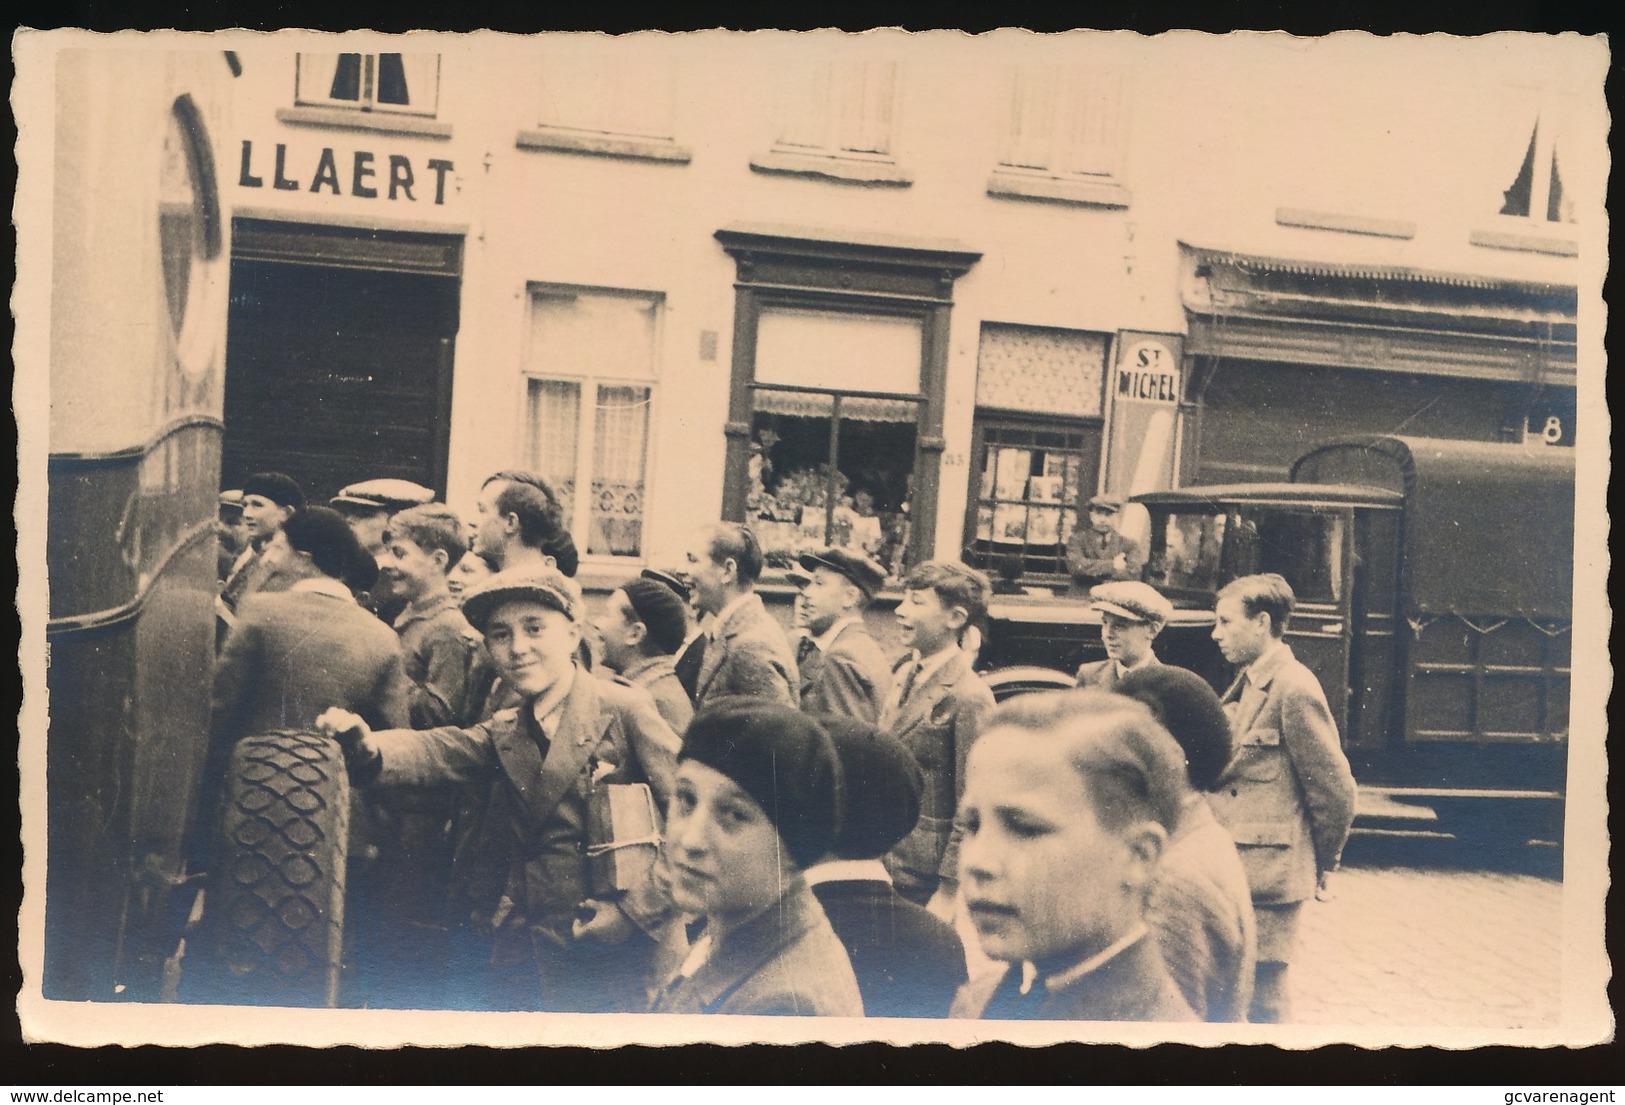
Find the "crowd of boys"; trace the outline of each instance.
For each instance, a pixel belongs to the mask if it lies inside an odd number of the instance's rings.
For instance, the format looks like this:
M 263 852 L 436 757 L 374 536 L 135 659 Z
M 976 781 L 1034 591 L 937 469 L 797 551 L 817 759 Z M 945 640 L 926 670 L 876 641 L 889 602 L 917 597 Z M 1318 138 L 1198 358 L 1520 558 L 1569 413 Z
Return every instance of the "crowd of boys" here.
M 957 561 L 922 562 L 902 579 L 895 621 L 905 652 L 890 658 L 871 634 L 866 612 L 886 583 L 885 569 L 861 553 L 836 547 L 800 556 L 795 624 L 788 633 L 757 594 L 764 556 L 749 526 L 723 521 L 698 530 L 682 563 L 623 581 L 591 621 L 575 577 L 579 559 L 554 490 L 532 473 L 504 470 L 485 481 L 468 525 L 424 487 L 388 478 L 351 485 L 320 507 L 283 473 L 258 473 L 221 497 L 219 635 L 210 765 L 214 801 L 232 742 L 251 733 L 290 728 L 371 732 L 369 741 L 344 741 L 351 781 L 365 798 L 351 844 L 350 1001 L 376 1005 L 590 1011 L 646 1009 L 652 983 L 685 955 L 685 921 L 664 891 L 660 861 L 605 881 L 595 819 L 593 795 L 614 782 L 640 783 L 663 810 L 689 720 L 711 705 L 756 701 L 800 708 L 834 737 L 842 768 L 840 833 L 806 878 L 848 952 L 868 1016 L 955 1016 L 1270 1022 L 1288 1017 L 1288 969 L 1302 903 L 1324 889 L 1352 822 L 1354 787 L 1322 689 L 1282 639 L 1294 596 L 1279 575 L 1238 578 L 1218 595 L 1214 638 L 1240 674 L 1222 699 L 1193 674 L 1160 663 L 1151 645 L 1173 608 L 1154 588 L 1130 578 L 1137 551 L 1115 535 L 1110 501 L 1092 502 L 1090 531 L 1068 553 L 1100 619 L 1107 658 L 1078 671 L 1078 691 L 1024 696 L 998 707 L 962 644 L 988 611 L 989 579 Z

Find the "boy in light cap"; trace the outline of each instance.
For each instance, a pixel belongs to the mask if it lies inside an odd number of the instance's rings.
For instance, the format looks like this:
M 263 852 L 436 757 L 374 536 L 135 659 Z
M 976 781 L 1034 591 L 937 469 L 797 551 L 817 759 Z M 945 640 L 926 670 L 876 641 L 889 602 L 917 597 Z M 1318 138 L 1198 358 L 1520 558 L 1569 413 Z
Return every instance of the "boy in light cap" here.
M 1117 581 L 1098 585 L 1090 592 L 1091 608 L 1100 613 L 1102 620 L 1102 639 L 1107 655 L 1105 660 L 1082 665 L 1077 672 L 1076 686 L 1086 689 L 1115 690 L 1127 673 L 1161 664 L 1152 649 L 1152 642 L 1173 615 L 1172 603 L 1149 585 L 1136 581 Z
M 317 727 L 341 742 L 354 784 L 417 787 L 444 782 L 494 782 L 491 818 L 506 825 L 513 844 L 504 892 L 492 919 L 491 1001 L 494 1008 L 590 1012 L 641 1009 L 656 946 L 671 917 L 669 894 L 652 876 L 608 901 L 592 897 L 588 855 L 588 808 L 595 786 L 647 782 L 659 804 L 669 801 L 679 740 L 643 692 L 589 676 L 577 664 L 583 617 L 579 589 L 555 569 L 541 567 L 497 573 L 463 598 L 463 614 L 483 634 L 492 662 L 523 702 L 476 726 L 371 732 L 362 719 L 342 709 L 326 712 Z

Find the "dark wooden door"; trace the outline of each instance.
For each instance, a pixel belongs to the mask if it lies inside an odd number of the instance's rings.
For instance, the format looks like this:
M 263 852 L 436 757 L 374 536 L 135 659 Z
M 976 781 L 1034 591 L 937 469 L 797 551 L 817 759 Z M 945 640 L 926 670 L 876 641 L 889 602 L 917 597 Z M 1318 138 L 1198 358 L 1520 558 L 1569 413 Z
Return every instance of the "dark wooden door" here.
M 444 494 L 452 344 L 458 327 L 460 281 L 455 275 L 382 269 L 307 261 L 240 257 L 233 261 L 226 378 L 222 486 L 233 487 L 254 471 L 280 470 L 298 479 L 312 502 L 323 501 L 349 482 L 380 477 L 398 477 L 422 483 Z

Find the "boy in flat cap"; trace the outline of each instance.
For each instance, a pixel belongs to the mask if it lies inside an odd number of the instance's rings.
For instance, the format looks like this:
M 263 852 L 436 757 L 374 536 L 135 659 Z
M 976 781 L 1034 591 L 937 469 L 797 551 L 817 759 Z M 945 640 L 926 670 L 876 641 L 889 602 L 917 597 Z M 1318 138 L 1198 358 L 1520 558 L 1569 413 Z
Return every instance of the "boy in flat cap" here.
M 672 917 L 669 895 L 650 870 L 647 879 L 606 899 L 593 897 L 589 856 L 589 807 L 596 786 L 646 782 L 662 807 L 670 800 L 679 742 L 645 693 L 588 675 L 577 666 L 583 614 L 580 594 L 574 583 L 552 568 L 499 572 L 464 597 L 463 612 L 483 635 L 493 663 L 523 702 L 476 726 L 376 732 L 351 711 L 332 709 L 319 718 L 317 727 L 342 743 L 353 784 L 417 787 L 445 782 L 495 782 L 492 819 L 506 827 L 511 846 L 505 886 L 492 926 L 491 1003 L 495 1008 L 590 1012 L 643 1008 L 657 944 Z
M 881 702 L 890 685 L 890 665 L 864 624 L 863 612 L 885 581 L 884 569 L 867 557 L 841 548 L 831 548 L 799 556 L 799 563 L 811 576 L 801 589 L 806 632 L 799 640 L 797 650 L 801 708 L 810 713 L 849 717 L 872 724 L 878 721 Z
M 627 581 L 607 597 L 604 615 L 597 622 L 604 666 L 650 694 L 664 720 L 679 735 L 685 730 L 693 714 L 693 706 L 675 671 L 673 654 L 685 644 L 688 628 L 687 606 L 668 585 L 642 576 Z
M 1108 495 L 1097 495 L 1089 500 L 1086 510 L 1088 523 L 1077 525 L 1067 543 L 1065 554 L 1067 565 L 1075 587 L 1086 591 L 1103 581 L 1137 579 L 1144 564 L 1144 555 L 1138 544 L 1118 530 L 1117 521 L 1123 505 L 1121 499 Z
M 1136 581 L 1117 581 L 1098 585 L 1090 592 L 1091 608 L 1099 612 L 1102 619 L 1102 639 L 1107 655 L 1105 660 L 1084 664 L 1078 670 L 1075 684 L 1080 688 L 1114 690 L 1129 672 L 1161 664 L 1152 649 L 1152 642 L 1173 615 L 1173 605 L 1150 585 Z
M 830 734 L 842 767 L 841 821 L 832 850 L 805 872 L 807 880 L 849 955 L 868 1017 L 945 1017 L 957 988 L 967 980 L 963 943 L 950 925 L 898 894 L 881 858 L 910 833 L 919 817 L 923 774 L 911 753 L 895 738 L 852 718 L 825 715 L 813 717 Z

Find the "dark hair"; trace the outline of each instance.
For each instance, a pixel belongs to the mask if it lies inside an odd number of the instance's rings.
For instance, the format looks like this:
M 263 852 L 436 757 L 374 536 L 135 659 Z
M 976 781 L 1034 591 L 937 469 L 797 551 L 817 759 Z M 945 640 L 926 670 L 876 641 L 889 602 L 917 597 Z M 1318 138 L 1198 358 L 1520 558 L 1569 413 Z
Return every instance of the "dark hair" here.
M 652 655 L 670 655 L 682 647 L 687 633 L 687 607 L 683 599 L 664 583 L 643 577 L 637 577 L 623 583 L 620 589 L 626 596 L 634 614 L 646 628 L 645 653 Z
M 307 554 L 316 568 L 324 574 L 361 590 L 368 589 L 376 577 L 376 560 L 362 546 L 348 523 L 340 513 L 328 507 L 314 506 L 295 511 L 283 525 L 282 531 L 289 546 L 295 550 Z M 371 579 L 365 569 L 366 563 L 372 565 Z
M 991 585 L 986 574 L 957 562 L 942 560 L 934 560 L 922 563 L 909 572 L 903 583 L 904 590 L 933 590 L 946 608 L 959 607 L 967 612 L 966 625 L 979 624 L 986 614 Z
M 281 472 L 269 471 L 252 474 L 244 480 L 241 490 L 244 497 L 255 495 L 268 499 L 282 507 L 297 510 L 303 508 L 306 500 L 302 487 L 291 477 Z
M 1024 694 L 999 705 L 983 733 L 998 727 L 1017 728 L 1040 739 L 1068 741 L 1067 759 L 1082 777 L 1097 820 L 1108 830 L 1119 831 L 1138 821 L 1153 820 L 1171 833 L 1179 821 L 1183 790 L 1184 756 L 1179 746 L 1143 703 L 1120 694 L 1095 689 Z
M 457 514 L 444 504 L 426 504 L 408 508 L 393 515 L 386 533 L 410 540 L 426 551 L 441 550 L 447 554 L 446 569 L 454 567 L 468 551 L 468 539 L 466 529 Z
M 744 583 L 753 583 L 759 578 L 763 565 L 763 555 L 756 537 L 748 525 L 727 521 L 713 524 L 710 531 L 710 554 L 713 562 L 720 565 L 729 558 L 734 560 L 739 580 Z
M 1268 613 L 1271 620 L 1270 631 L 1275 638 L 1282 638 L 1296 603 L 1295 594 L 1287 580 L 1277 573 L 1265 573 L 1239 577 L 1218 591 L 1217 600 L 1238 599 L 1250 618 L 1262 613 Z
M 495 508 L 501 516 L 513 515 L 517 518 L 520 540 L 524 545 L 538 549 L 562 527 L 562 520 L 557 500 L 533 484 L 507 481 L 495 500 Z

